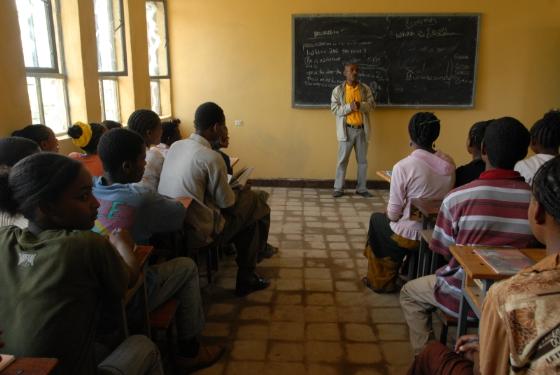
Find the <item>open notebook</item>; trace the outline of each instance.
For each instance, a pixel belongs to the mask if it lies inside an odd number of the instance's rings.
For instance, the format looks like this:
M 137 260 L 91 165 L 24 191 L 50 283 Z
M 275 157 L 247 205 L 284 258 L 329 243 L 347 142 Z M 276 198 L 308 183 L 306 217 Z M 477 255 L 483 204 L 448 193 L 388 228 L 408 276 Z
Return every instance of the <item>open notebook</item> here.
M 509 275 L 513 275 L 526 268 L 532 266 L 535 262 L 520 251 L 515 249 L 474 249 L 474 253 L 478 255 L 484 262 L 498 274 Z
M 231 187 L 234 188 L 241 188 L 245 186 L 255 168 L 251 167 L 245 167 L 240 170 L 236 173 L 232 175 L 228 175 L 228 181 Z

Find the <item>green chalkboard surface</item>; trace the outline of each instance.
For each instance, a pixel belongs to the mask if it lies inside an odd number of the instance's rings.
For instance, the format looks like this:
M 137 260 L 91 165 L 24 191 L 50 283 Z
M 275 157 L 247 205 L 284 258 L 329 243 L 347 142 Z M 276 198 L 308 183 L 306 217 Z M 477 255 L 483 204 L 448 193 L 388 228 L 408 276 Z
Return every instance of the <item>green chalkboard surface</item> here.
M 331 90 L 343 81 L 342 70 L 345 62 L 354 62 L 360 65 L 360 80 L 372 87 L 378 106 L 431 107 L 474 107 L 478 37 L 480 16 L 476 14 L 385 15 L 293 15 L 293 68 L 292 103 L 294 107 L 324 107 L 330 105 Z

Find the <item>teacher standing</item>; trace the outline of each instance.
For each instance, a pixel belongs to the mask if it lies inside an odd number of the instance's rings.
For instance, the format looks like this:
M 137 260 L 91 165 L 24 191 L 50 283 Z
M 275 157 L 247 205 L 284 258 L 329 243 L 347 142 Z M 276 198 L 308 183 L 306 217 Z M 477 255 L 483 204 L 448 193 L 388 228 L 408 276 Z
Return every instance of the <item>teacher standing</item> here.
M 358 166 L 356 194 L 366 197 L 372 197 L 367 188 L 367 154 L 369 130 L 369 112 L 374 109 L 375 103 L 371 89 L 366 85 L 358 81 L 359 68 L 357 64 L 349 63 L 344 65 L 344 74 L 346 81 L 334 88 L 331 98 L 331 110 L 336 117 L 336 131 L 339 144 L 338 151 L 338 159 L 334 186 L 333 197 L 337 198 L 344 195 L 344 185 L 347 166 L 352 149 L 354 148 Z

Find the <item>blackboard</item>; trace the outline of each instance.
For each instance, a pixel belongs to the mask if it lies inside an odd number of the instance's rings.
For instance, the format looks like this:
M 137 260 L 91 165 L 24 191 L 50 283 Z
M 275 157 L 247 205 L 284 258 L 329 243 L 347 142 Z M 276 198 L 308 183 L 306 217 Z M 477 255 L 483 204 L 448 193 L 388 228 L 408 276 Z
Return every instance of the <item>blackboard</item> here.
M 293 70 L 292 103 L 293 107 L 329 107 L 331 93 L 334 87 L 345 80 L 342 74 L 344 62 L 356 62 L 360 68 L 360 80 L 370 86 L 379 106 L 430 107 L 474 107 L 479 21 L 479 14 L 385 15 L 296 15 L 292 16 L 293 54 Z

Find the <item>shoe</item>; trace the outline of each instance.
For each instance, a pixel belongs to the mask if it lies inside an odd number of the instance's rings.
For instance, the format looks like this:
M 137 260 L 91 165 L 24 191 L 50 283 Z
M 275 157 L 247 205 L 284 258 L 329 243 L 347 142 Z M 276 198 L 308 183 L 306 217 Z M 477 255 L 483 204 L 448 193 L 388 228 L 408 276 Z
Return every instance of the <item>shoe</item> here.
M 175 362 L 177 366 L 189 373 L 208 367 L 218 361 L 225 351 L 224 347 L 217 345 L 201 345 L 197 355 L 194 357 L 186 357 L 178 355 L 175 356 Z
M 361 192 L 357 191 L 356 190 L 356 194 L 361 196 L 365 198 L 370 198 L 374 196 L 366 190 L 366 191 Z
M 260 276 L 256 273 L 253 273 L 248 281 L 241 281 L 239 277 L 237 279 L 235 294 L 241 297 L 251 293 L 257 291 L 265 289 L 270 285 L 270 281 Z
M 381 288 L 374 288 L 370 283 L 367 277 L 363 277 L 361 282 L 365 285 L 364 286 L 368 288 L 374 292 L 380 294 L 393 294 L 399 292 L 403 286 L 403 282 L 399 282 L 398 278 L 394 280 L 392 280 Z
M 270 258 L 279 252 L 278 248 L 267 243 L 264 250 L 260 251 L 257 255 L 257 263 L 260 263 L 262 260 Z
M 340 190 L 334 190 L 332 194 L 333 197 L 335 198 L 342 197 L 344 194 L 344 192 Z

